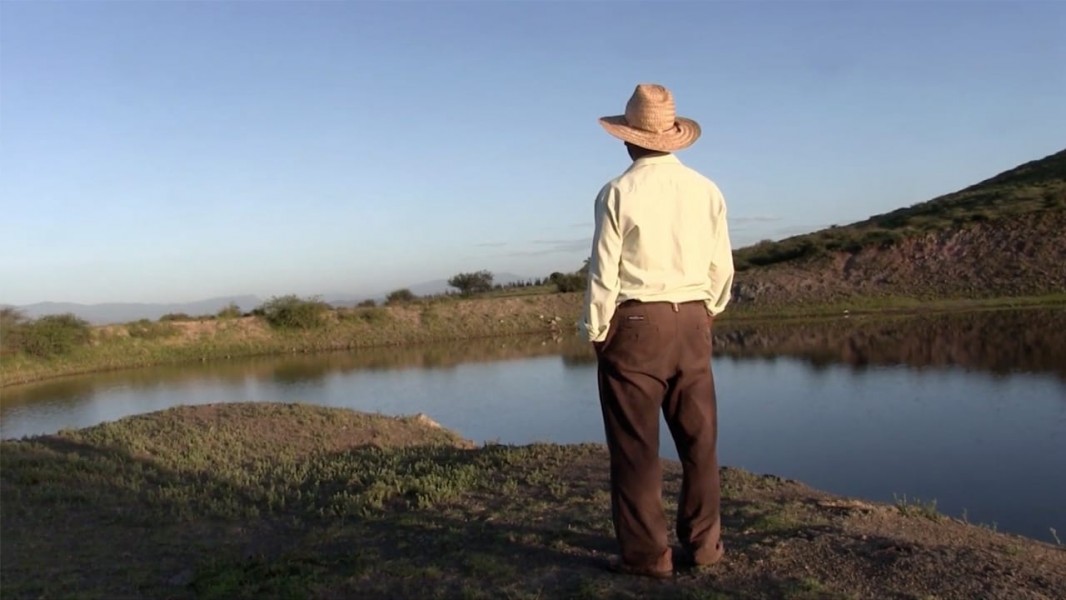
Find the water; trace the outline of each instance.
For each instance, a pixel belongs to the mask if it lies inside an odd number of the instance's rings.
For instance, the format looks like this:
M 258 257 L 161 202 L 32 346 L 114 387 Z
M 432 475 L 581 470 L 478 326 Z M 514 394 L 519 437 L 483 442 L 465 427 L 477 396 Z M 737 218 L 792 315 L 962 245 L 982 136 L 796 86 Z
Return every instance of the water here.
M 1051 542 L 1050 527 L 1066 534 L 1066 333 L 1066 311 L 1023 311 L 885 320 L 838 319 L 800 326 L 783 324 L 721 328 L 716 338 L 715 375 L 719 394 L 720 452 L 723 464 L 800 480 L 831 492 L 892 502 L 896 497 L 936 502 L 942 512 Z M 603 442 L 603 433 L 595 386 L 594 358 L 580 339 L 550 340 L 532 337 L 424 347 L 230 361 L 220 364 L 154 368 L 70 378 L 2 390 L 0 434 L 5 439 L 75 428 L 183 404 L 258 401 L 298 402 L 392 414 L 424 413 L 473 440 L 509 442 Z M 663 456 L 677 456 L 664 427 L 662 434 Z

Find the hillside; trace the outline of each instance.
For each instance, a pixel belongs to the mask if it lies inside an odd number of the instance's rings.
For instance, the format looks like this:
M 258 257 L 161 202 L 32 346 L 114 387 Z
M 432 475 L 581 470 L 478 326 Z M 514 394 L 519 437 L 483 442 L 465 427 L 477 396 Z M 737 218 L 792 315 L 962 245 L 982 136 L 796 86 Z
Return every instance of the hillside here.
M 167 314 L 212 315 L 232 303 L 237 305 L 241 310 L 248 311 L 261 304 L 262 300 L 255 296 L 245 295 L 212 298 L 198 301 L 179 303 L 111 303 L 85 304 L 65 302 L 44 302 L 20 306 L 11 306 L 30 319 L 48 315 L 73 314 L 93 324 L 101 325 L 146 319 L 155 320 Z
M 775 242 L 763 242 L 735 252 L 738 273 L 735 294 L 738 302 L 769 304 L 839 300 L 851 296 L 978 297 L 1054 293 L 1066 290 L 1066 149 L 1039 160 L 1029 162 L 957 192 L 845 226 L 837 226 Z

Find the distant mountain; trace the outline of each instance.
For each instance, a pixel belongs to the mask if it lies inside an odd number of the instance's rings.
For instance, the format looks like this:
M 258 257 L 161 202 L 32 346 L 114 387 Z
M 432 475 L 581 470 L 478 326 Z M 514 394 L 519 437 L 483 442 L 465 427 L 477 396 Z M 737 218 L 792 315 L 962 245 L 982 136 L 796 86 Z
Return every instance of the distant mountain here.
M 733 253 L 738 272 L 734 291 L 736 299 L 766 303 L 825 302 L 852 296 L 968 297 L 1066 293 L 1066 149 L 1039 160 L 1031 161 L 959 191 L 855 223 L 742 248 Z
M 163 315 L 173 313 L 184 313 L 191 316 L 213 315 L 232 302 L 237 304 L 243 312 L 248 312 L 262 304 L 263 300 L 253 295 L 222 297 L 184 303 L 112 303 L 88 304 L 53 302 L 45 302 L 13 307 L 31 319 L 47 315 L 71 313 L 95 325 L 122 323 L 143 319 L 156 320 Z M 370 299 L 382 301 L 392 289 L 375 295 L 332 294 L 321 296 L 322 300 L 334 306 L 353 306 L 363 300 Z M 423 296 L 439 294 L 452 290 L 445 279 L 417 283 L 406 288 L 418 296 Z M 505 284 L 531 279 L 510 273 L 494 274 L 494 283 Z
M 242 311 L 249 311 L 263 302 L 255 296 L 233 296 L 215 298 L 185 303 L 152 304 L 148 303 L 113 303 L 89 304 L 46 302 L 14 307 L 31 319 L 47 315 L 71 313 L 93 324 L 121 323 L 143 319 L 156 320 L 167 313 L 183 313 L 194 316 L 208 314 L 213 315 L 232 302 L 237 304 Z

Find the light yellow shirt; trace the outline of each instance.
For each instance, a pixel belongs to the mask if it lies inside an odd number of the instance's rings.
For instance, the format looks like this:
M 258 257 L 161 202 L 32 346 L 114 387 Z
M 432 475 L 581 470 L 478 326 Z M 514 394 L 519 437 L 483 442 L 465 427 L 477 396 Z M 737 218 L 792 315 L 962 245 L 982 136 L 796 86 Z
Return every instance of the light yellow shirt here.
M 710 180 L 682 163 L 672 154 L 639 158 L 622 175 L 606 184 L 597 196 L 595 204 L 595 230 L 590 260 L 584 327 L 591 342 L 604 341 L 617 305 L 627 300 L 676 302 L 703 301 L 710 315 L 720 314 L 729 301 L 734 269 L 727 227 L 725 201 L 717 186 Z

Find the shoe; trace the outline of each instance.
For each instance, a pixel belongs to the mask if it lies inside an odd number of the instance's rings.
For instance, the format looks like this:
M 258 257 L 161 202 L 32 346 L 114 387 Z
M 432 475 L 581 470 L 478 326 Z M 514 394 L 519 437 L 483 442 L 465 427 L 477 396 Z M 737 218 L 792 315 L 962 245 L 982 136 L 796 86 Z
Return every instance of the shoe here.
M 621 557 L 614 557 L 609 561 L 608 568 L 613 572 L 623 574 L 648 577 L 662 580 L 672 578 L 674 573 L 672 568 L 664 570 L 651 565 L 645 566 L 632 565 L 624 563 Z

